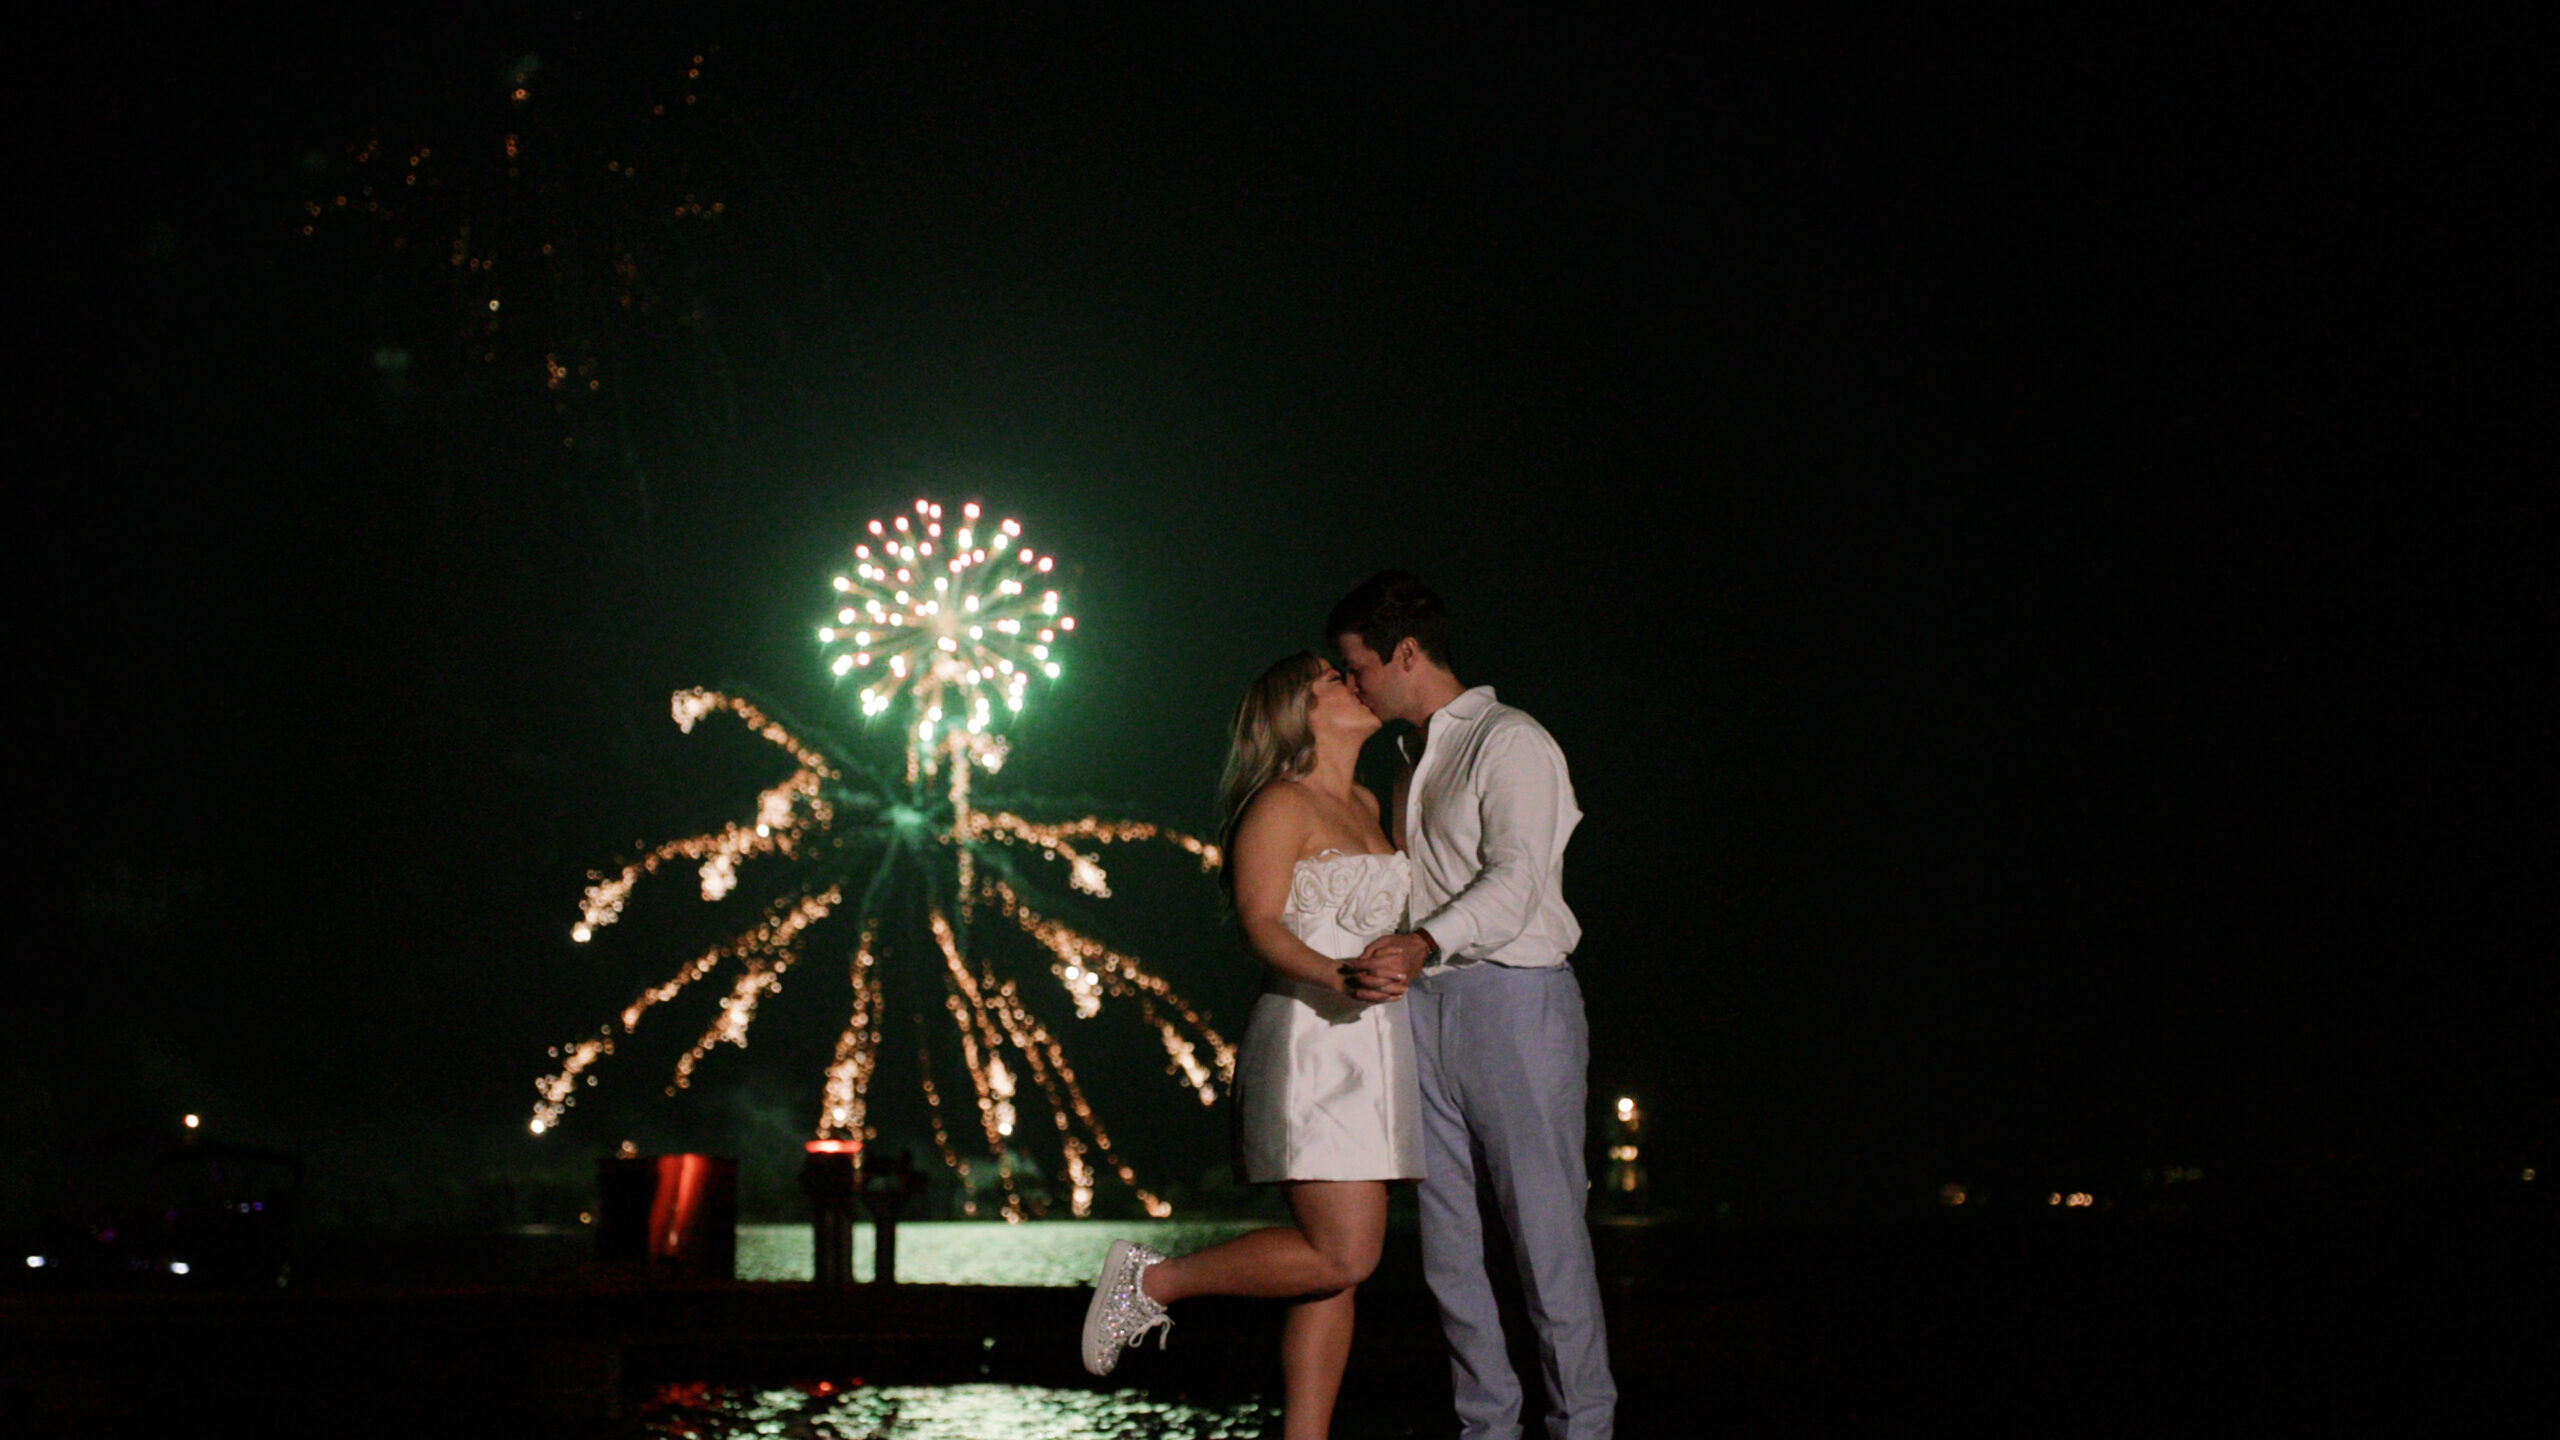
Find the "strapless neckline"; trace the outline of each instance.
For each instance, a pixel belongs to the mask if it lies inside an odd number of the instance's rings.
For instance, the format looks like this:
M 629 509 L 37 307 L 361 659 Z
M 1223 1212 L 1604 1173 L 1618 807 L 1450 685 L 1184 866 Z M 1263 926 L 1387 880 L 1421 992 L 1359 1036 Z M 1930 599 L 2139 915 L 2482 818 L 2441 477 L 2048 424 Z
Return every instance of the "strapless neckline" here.
M 1355 852 L 1336 849 L 1329 849 L 1315 856 L 1303 858 L 1297 861 L 1294 868 L 1317 866 L 1344 860 L 1378 860 L 1402 858 L 1404 852 L 1391 850 L 1386 852 Z

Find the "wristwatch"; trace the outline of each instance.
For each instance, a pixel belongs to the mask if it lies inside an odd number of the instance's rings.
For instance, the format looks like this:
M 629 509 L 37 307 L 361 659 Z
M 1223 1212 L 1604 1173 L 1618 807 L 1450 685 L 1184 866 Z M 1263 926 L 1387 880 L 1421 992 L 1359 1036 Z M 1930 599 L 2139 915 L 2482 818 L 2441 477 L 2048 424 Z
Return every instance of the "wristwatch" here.
M 1412 932 L 1426 946 L 1426 964 L 1438 958 L 1442 952 L 1441 946 L 1426 930 L 1418 928 Z

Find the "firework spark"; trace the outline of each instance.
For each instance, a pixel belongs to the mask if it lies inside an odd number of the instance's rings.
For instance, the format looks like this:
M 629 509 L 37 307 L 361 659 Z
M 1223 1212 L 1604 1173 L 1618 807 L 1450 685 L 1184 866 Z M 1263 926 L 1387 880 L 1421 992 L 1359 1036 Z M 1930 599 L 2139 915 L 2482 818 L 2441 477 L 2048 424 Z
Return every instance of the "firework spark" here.
M 860 707 L 865 719 L 885 713 L 901 695 L 911 696 L 918 714 L 919 738 L 929 743 L 934 728 L 952 722 L 982 736 L 996 728 L 995 704 L 1018 714 L 1034 672 L 1054 681 L 1062 672 L 1051 651 L 1076 622 L 1061 612 L 1059 592 L 1046 583 L 1055 561 L 1020 543 L 1020 525 L 1009 519 L 987 524 L 977 504 L 967 504 L 947 533 L 941 506 L 918 500 L 914 515 L 869 523 L 870 540 L 856 545 L 852 570 L 832 582 L 842 600 L 831 624 L 818 629 L 818 640 L 835 653 L 830 669 L 839 679 L 861 672 Z
M 553 1050 L 560 1068 L 536 1082 L 535 1135 L 556 1128 L 597 1065 L 656 1008 L 732 962 L 737 972 L 712 1021 L 676 1066 L 668 1091 L 685 1088 L 716 1045 L 744 1046 L 759 1005 L 803 956 L 811 928 L 850 909 L 857 931 L 848 957 L 849 1015 L 825 1073 L 817 1137 L 873 1140 L 869 1103 L 890 1014 L 905 1009 L 937 1151 L 962 1183 L 964 1212 L 977 1213 L 972 1160 L 963 1155 L 933 1071 L 930 1012 L 940 1011 L 969 1090 L 969 1108 L 1010 1220 L 1027 1214 L 1012 1164 L 1030 1105 L 1046 1109 L 1073 1214 L 1089 1214 L 1099 1165 L 1108 1167 L 1153 1215 L 1171 1213 L 1119 1156 L 1079 1082 L 1064 1045 L 999 959 L 1008 949 L 1041 956 L 1074 1022 L 1095 1018 L 1109 1001 L 1125 1001 L 1164 1046 L 1167 1073 L 1206 1105 L 1232 1073 L 1235 1052 L 1194 1006 L 1140 963 L 1060 919 L 1045 882 L 1062 871 L 1069 889 L 1101 899 L 1111 894 L 1101 846 L 1161 840 L 1186 850 L 1206 872 L 1221 862 L 1216 846 L 1146 822 L 1087 815 L 1046 822 L 1019 813 L 1037 804 L 973 796 L 973 776 L 997 774 L 1008 752 L 1000 727 L 1021 710 L 1034 682 L 1058 679 L 1057 645 L 1075 624 L 1046 580 L 1055 562 L 1021 543 L 1021 526 L 966 505 L 947 527 L 941 506 L 919 500 L 912 514 L 872 523 L 848 573 L 836 577 L 837 609 L 817 636 L 865 722 L 895 716 L 903 775 L 878 773 L 850 745 L 738 695 L 698 689 L 675 694 L 671 716 L 686 733 L 712 714 L 731 714 L 794 761 L 792 773 L 756 797 L 752 818 L 663 844 L 588 885 L 572 935 L 583 944 L 617 921 L 641 880 L 678 861 L 695 869 L 703 902 L 719 903 L 737 887 L 741 865 L 760 860 L 785 869 L 779 896 L 754 925 L 696 955 L 593 1036 Z

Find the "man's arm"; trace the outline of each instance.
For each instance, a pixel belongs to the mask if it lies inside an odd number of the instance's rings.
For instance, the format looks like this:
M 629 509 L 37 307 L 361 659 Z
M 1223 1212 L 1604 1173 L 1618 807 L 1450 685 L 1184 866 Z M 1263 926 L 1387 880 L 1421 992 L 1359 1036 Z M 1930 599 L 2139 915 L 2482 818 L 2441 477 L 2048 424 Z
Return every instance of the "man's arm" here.
M 1467 885 L 1414 927 L 1434 938 L 1445 953 L 1483 956 L 1503 947 L 1524 932 L 1547 899 L 1552 877 L 1555 845 L 1570 799 L 1564 760 L 1551 738 L 1531 724 L 1513 724 L 1487 737 L 1477 764 L 1480 868 Z
M 1390 999 L 1404 991 L 1429 963 L 1443 955 L 1497 951 L 1524 931 L 1546 900 L 1553 866 L 1552 852 L 1571 799 L 1563 757 L 1550 736 L 1531 725 L 1512 725 L 1488 737 L 1476 767 L 1479 783 L 1477 853 L 1483 865 L 1465 888 L 1411 930 L 1373 939 L 1353 963 L 1349 992 L 1364 1000 Z

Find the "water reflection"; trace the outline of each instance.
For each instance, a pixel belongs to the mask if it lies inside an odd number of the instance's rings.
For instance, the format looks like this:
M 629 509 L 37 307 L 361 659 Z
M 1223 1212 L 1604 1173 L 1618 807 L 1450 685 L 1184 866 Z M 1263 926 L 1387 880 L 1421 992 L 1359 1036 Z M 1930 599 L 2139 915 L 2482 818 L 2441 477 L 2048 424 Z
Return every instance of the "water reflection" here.
M 898 1227 L 898 1279 L 908 1283 L 1013 1286 L 1075 1286 L 1089 1284 L 1113 1238 L 1137 1239 L 1162 1253 L 1184 1254 L 1270 1222 L 1248 1221 L 1047 1221 L 1013 1225 L 985 1222 L 905 1222 Z M 815 1262 L 809 1225 L 738 1225 L 735 1274 L 742 1280 L 806 1282 L 815 1277 Z M 874 1227 L 859 1223 L 854 1240 L 855 1279 L 866 1283 L 873 1279 Z
M 666 1385 L 641 1411 L 641 1426 L 648 1435 L 708 1440 L 755 1435 L 817 1437 L 821 1440 L 1093 1440 L 1250 1440 L 1277 1414 L 1276 1408 L 1251 1399 L 1220 1408 L 1160 1400 L 1134 1390 L 1106 1393 L 991 1384 L 920 1387 L 815 1385 L 774 1390 L 753 1390 L 702 1385 Z

